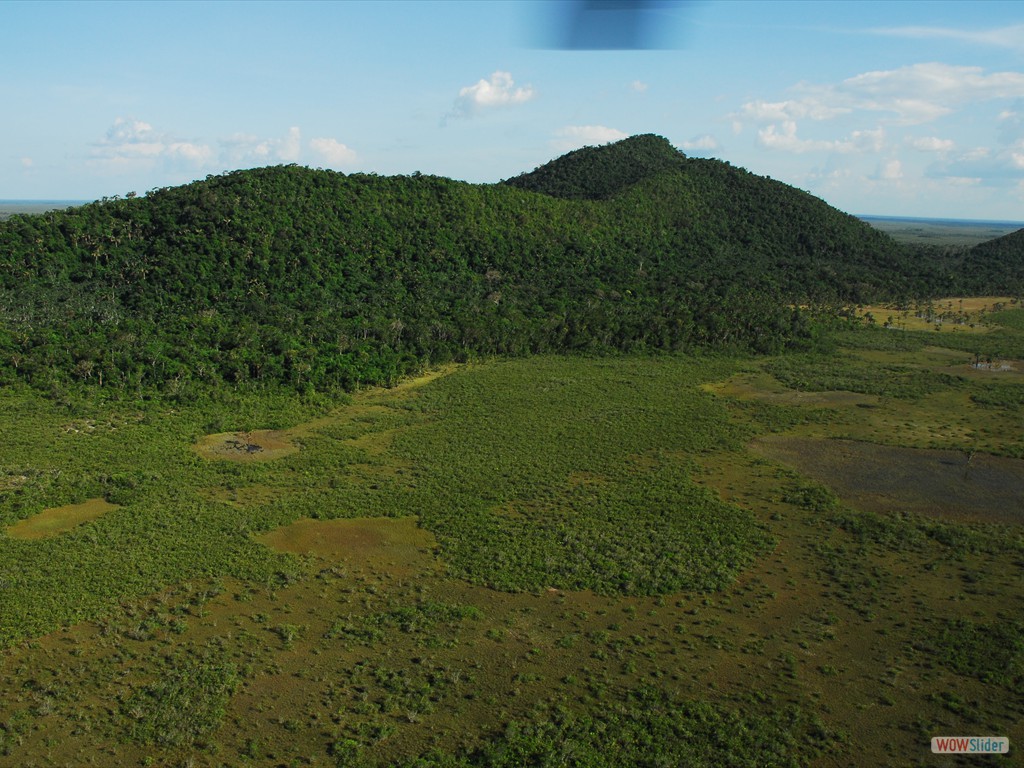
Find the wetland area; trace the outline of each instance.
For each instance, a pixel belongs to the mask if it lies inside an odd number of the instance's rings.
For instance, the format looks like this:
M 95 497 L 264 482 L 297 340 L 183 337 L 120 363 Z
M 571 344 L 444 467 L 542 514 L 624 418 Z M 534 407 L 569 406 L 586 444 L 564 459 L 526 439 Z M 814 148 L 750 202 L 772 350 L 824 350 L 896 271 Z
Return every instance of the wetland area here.
M 929 753 L 932 735 L 991 733 L 1024 744 L 1024 385 L 1018 365 L 978 369 L 976 357 L 1024 358 L 1019 311 L 1008 297 L 971 310 L 982 334 L 872 327 L 837 331 L 833 349 L 779 357 L 679 356 L 540 357 L 449 366 L 391 388 L 361 390 L 345 402 L 309 396 L 223 393 L 190 404 L 44 397 L 6 390 L 2 489 L 0 765 L 263 766 L 296 765 L 557 765 L 616 751 L 639 758 L 664 738 L 666 762 L 683 765 L 967 765 Z

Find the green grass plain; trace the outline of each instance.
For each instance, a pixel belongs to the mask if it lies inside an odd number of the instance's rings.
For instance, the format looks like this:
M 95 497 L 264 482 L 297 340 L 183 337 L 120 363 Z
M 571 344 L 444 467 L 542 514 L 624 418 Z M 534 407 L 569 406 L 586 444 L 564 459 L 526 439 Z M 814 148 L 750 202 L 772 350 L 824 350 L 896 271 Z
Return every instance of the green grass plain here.
M 899 242 L 921 245 L 972 247 L 982 242 L 1009 234 L 1021 228 L 1021 223 L 1006 222 L 964 221 L 914 218 L 904 219 L 889 217 L 862 216 L 861 218 L 872 226 L 884 232 Z
M 0 766 L 560 765 L 857 766 L 969 764 L 930 754 L 931 735 L 1009 735 L 1013 754 L 988 763 L 1012 765 L 1023 738 L 1024 511 L 999 523 L 864 504 L 763 446 L 783 439 L 810 456 L 841 439 L 913 471 L 925 448 L 978 464 L 998 458 L 1016 468 L 1024 454 L 1019 370 L 978 370 L 951 334 L 867 329 L 841 334 L 835 351 L 775 358 L 683 357 L 542 357 L 456 366 L 389 390 L 366 390 L 343 402 L 287 395 L 220 392 L 189 405 L 97 399 L 85 392 L 51 400 L 25 390 L 2 392 L 0 495 Z M 25 542 L 6 533 L 43 512 L 97 498 L 118 506 L 50 538 Z M 300 448 L 268 461 L 258 453 L 202 454 L 203 437 L 227 432 L 254 442 L 264 429 Z M 1009 353 L 1023 346 L 1013 317 L 984 342 Z M 950 463 L 948 482 L 960 483 L 965 464 Z

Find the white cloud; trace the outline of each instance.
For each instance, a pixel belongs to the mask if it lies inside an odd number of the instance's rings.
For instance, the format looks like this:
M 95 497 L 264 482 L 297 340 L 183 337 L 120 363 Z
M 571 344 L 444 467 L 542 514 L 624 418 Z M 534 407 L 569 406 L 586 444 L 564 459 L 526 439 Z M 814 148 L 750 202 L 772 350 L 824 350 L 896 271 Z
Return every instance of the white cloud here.
M 872 34 L 917 39 L 948 39 L 989 46 L 1024 50 L 1024 24 L 984 30 L 972 30 L 923 26 L 913 26 L 890 28 L 880 28 L 869 30 Z
M 299 128 L 294 126 L 289 129 L 288 133 L 279 146 L 278 152 L 278 156 L 283 160 L 291 162 L 297 162 L 301 155 L 301 134 Z
M 979 185 L 995 187 L 1005 187 L 1024 177 L 1024 139 L 1011 146 L 995 149 L 987 147 L 978 147 L 949 157 L 943 156 L 941 162 L 933 163 L 927 170 L 928 177 L 949 180 L 960 178 L 975 179 Z
M 817 151 L 848 153 L 877 152 L 885 147 L 885 135 L 883 129 L 854 131 L 846 138 L 839 140 L 824 140 L 802 139 L 797 135 L 797 123 L 792 120 L 785 120 L 780 125 L 772 124 L 758 130 L 757 144 L 765 148 L 799 154 Z
M 628 134 L 616 129 L 599 125 L 586 125 L 582 126 L 566 126 L 554 132 L 556 138 L 549 143 L 553 150 L 559 152 L 566 152 L 586 146 L 600 145 L 628 138 Z
M 336 166 L 350 165 L 356 161 L 356 152 L 344 144 L 333 138 L 315 138 L 310 141 L 310 146 L 312 150 L 330 164 Z
M 776 102 L 767 102 L 759 100 L 744 104 L 738 117 L 749 119 L 758 122 L 777 122 L 800 119 L 809 117 L 814 120 L 826 120 L 851 111 L 849 107 L 830 106 L 814 98 L 807 98 L 799 100 L 787 100 Z
M 630 87 L 633 91 L 641 93 L 647 91 L 650 85 L 639 80 L 634 80 L 630 85 Z
M 931 152 L 947 152 L 953 150 L 955 146 L 955 141 L 948 139 L 942 139 L 933 136 L 931 137 L 907 137 L 905 141 L 907 145 L 920 151 Z
M 166 146 L 165 151 L 166 156 L 173 158 L 179 158 L 197 165 L 202 165 L 211 159 L 213 155 L 213 151 L 209 146 L 187 142 L 172 142 Z
M 972 187 L 982 185 L 983 179 L 975 177 L 948 176 L 944 178 L 944 182 L 953 185 L 963 187 Z
M 627 138 L 628 134 L 616 129 L 598 125 L 587 125 L 583 126 L 567 126 L 555 132 L 557 136 L 568 139 L 578 140 L 588 144 L 603 144 Z
M 481 79 L 476 84 L 461 88 L 449 117 L 468 117 L 484 109 L 521 104 L 533 99 L 535 93 L 530 85 L 516 88 L 511 73 L 499 70 L 494 72 L 489 79 Z
M 459 97 L 469 101 L 478 106 L 492 106 L 521 103 L 527 101 L 533 97 L 532 87 L 520 88 L 515 88 L 511 74 L 507 72 L 496 71 L 489 80 L 480 79 L 475 85 L 462 88 L 459 93 Z
M 25 157 L 20 158 L 20 162 L 23 168 L 31 168 L 34 164 L 33 158 L 25 156 Z
M 299 128 L 292 126 L 283 138 L 260 138 L 250 134 L 236 133 L 225 139 L 220 140 L 220 158 L 222 163 L 228 167 L 235 168 L 257 164 L 269 164 L 298 162 L 301 157 L 301 132 Z
M 695 137 L 689 141 L 682 142 L 681 149 L 691 150 L 695 149 L 700 150 L 714 150 L 718 149 L 719 145 L 716 139 L 708 133 L 700 136 Z
M 878 178 L 883 180 L 892 181 L 903 179 L 903 170 L 901 161 L 895 159 L 884 162 L 878 173 Z
M 743 104 L 739 111 L 729 116 L 735 121 L 765 124 L 783 124 L 806 118 L 822 121 L 859 113 L 884 113 L 890 122 L 903 125 L 923 124 L 950 114 L 967 105 L 1002 99 L 1024 99 L 1024 73 L 1007 71 L 987 73 L 980 67 L 951 65 L 933 62 L 906 66 L 896 69 L 865 72 L 832 84 L 801 83 L 791 88 L 797 97 L 779 101 L 754 100 Z
M 825 150 L 833 148 L 831 142 L 804 140 L 797 137 L 797 125 L 795 121 L 786 120 L 781 123 L 781 129 L 774 123 L 758 131 L 758 144 L 766 148 L 796 153 L 800 153 L 817 150 Z
M 885 131 L 881 128 L 873 130 L 856 130 L 851 133 L 849 139 L 843 142 L 839 142 L 839 151 L 848 152 L 879 152 L 885 147 Z
M 251 157 L 261 153 L 265 157 L 267 150 L 265 144 L 261 144 L 259 138 L 254 135 L 241 133 L 236 133 L 220 140 L 221 150 L 221 155 L 228 159 L 230 165 L 236 165 L 241 162 L 244 157 Z
M 126 159 L 159 156 L 165 148 L 163 141 L 150 124 L 137 120 L 118 117 L 108 130 L 104 139 L 97 144 L 96 155 Z
M 217 141 L 215 147 L 201 141 L 189 141 L 174 137 L 141 120 L 119 117 L 107 131 L 104 137 L 93 145 L 88 163 L 94 168 L 109 173 L 198 173 L 276 164 L 302 162 L 304 152 L 311 152 L 333 166 L 351 165 L 356 159 L 356 152 L 334 138 L 319 137 L 304 143 L 300 127 L 292 125 L 283 136 L 266 138 L 246 133 L 237 133 Z
M 857 109 L 895 113 L 898 121 L 905 124 L 916 124 L 930 121 L 947 114 L 964 105 L 998 99 L 1024 97 L 1024 72 L 999 72 L 985 74 L 981 67 L 955 66 L 935 62 L 907 66 L 893 70 L 867 72 L 848 79 L 835 86 L 825 87 L 822 96 L 839 101 L 846 101 Z
M 144 142 L 155 135 L 153 127 L 149 124 L 139 120 L 117 117 L 112 126 L 107 130 L 105 143 L 118 145 L 124 144 Z
M 152 125 L 138 119 L 118 117 L 102 139 L 94 144 L 90 162 L 95 166 L 118 172 L 149 169 L 161 164 L 201 167 L 213 157 L 213 150 L 208 145 L 180 140 L 155 130 Z
M 1019 101 L 1010 109 L 1004 110 L 998 115 L 999 131 L 1000 141 L 1005 144 L 1012 144 L 1020 140 L 1024 139 L 1024 110 L 1024 101 Z

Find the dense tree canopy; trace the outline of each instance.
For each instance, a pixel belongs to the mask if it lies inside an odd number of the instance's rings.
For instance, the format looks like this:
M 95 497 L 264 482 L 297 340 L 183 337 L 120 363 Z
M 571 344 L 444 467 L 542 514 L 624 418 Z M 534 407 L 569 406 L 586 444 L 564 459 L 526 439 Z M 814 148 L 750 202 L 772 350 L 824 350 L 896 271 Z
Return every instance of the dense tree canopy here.
M 422 364 L 481 355 L 563 350 L 662 349 L 726 347 L 768 352 L 806 343 L 814 330 L 799 305 L 933 294 L 949 289 L 956 281 L 874 230 L 806 193 L 717 161 L 689 159 L 658 136 L 641 136 L 603 147 L 580 150 L 500 185 L 475 185 L 432 176 L 383 177 L 282 166 L 228 173 L 195 183 L 0 223 L 0 380 L 21 378 L 43 388 L 74 379 L 114 387 L 160 386 L 187 390 L 190 382 L 251 382 L 327 389 L 388 381 Z
M 967 291 L 983 293 L 991 286 L 1006 286 L 1000 293 L 1018 293 L 1024 290 L 1024 228 L 1007 235 L 979 244 L 968 251 L 963 258 L 960 270 Z

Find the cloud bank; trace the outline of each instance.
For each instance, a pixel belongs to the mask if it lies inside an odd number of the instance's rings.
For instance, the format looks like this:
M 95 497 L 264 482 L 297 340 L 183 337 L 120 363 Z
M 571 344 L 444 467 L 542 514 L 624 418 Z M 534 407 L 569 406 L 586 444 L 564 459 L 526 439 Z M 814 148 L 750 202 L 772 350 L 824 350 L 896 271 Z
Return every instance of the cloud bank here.
M 143 121 L 133 118 L 117 117 L 102 139 L 92 144 L 87 161 L 93 169 L 116 175 L 140 172 L 210 172 L 257 166 L 301 162 L 308 154 L 332 167 L 347 167 L 356 162 L 357 152 L 335 138 L 317 137 L 304 144 L 301 129 L 294 125 L 281 137 L 260 137 L 252 134 L 238 133 L 209 142 L 182 140 Z
M 1024 72 L 996 72 L 986 74 L 981 67 L 956 66 L 933 62 L 906 66 L 898 69 L 866 72 L 833 84 L 800 83 L 792 88 L 796 98 L 772 102 L 757 100 L 745 103 L 732 117 L 737 121 L 776 124 L 804 119 L 824 121 L 846 115 L 872 113 L 879 119 L 898 125 L 916 125 L 931 122 L 966 106 L 994 100 L 1024 98 Z
M 944 39 L 991 47 L 1014 49 L 1024 51 L 1024 24 L 983 30 L 970 30 L 940 27 L 920 26 L 911 26 L 884 28 L 877 28 L 869 30 L 871 34 L 912 39 Z
M 94 144 L 90 156 L 92 164 L 110 171 L 124 170 L 128 171 L 151 168 L 159 164 L 165 165 L 201 167 L 214 157 L 214 151 L 206 144 L 176 139 L 170 135 L 156 130 L 148 123 L 136 119 L 117 117 L 103 139 Z
M 565 152 L 585 146 L 605 144 L 626 138 L 630 135 L 617 129 L 599 125 L 585 125 L 581 126 L 566 126 L 554 132 L 556 138 L 549 143 L 556 152 Z
M 310 146 L 314 153 L 324 160 L 332 167 L 349 166 L 355 162 L 357 157 L 356 152 L 334 138 L 315 138 L 310 141 Z

